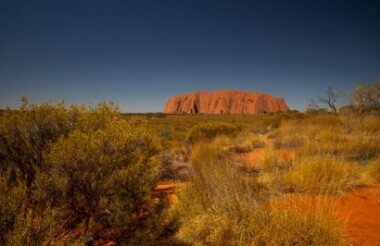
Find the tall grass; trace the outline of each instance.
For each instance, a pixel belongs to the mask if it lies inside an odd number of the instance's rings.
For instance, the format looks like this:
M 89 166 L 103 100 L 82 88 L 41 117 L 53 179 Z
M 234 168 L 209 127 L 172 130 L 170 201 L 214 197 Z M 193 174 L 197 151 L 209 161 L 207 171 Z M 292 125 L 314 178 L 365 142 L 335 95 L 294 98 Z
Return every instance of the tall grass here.
M 302 124 L 298 121 L 292 120 L 285 122 L 280 129 L 281 135 L 275 142 L 275 147 L 280 148 L 290 148 L 295 149 L 305 155 L 324 156 L 335 156 L 340 157 L 358 164 L 366 164 L 380 156 L 380 117 L 370 116 L 365 116 L 349 117 L 344 115 L 340 116 L 320 115 L 307 118 L 303 120 Z
M 368 166 L 368 172 L 369 176 L 375 180 L 376 181 L 380 181 L 380 158 L 379 158 L 375 160 Z
M 342 195 L 347 191 L 351 190 L 363 184 L 360 167 L 354 164 L 348 162 L 341 158 L 322 156 L 305 156 L 297 159 L 290 169 L 285 174 L 285 182 L 289 190 L 296 192 L 307 193 L 317 195 L 315 194 L 330 195 Z
M 192 245 L 344 245 L 345 241 L 342 235 L 341 228 L 331 215 L 329 210 L 308 211 L 291 205 L 286 209 L 270 206 L 271 201 L 267 188 L 253 175 L 242 173 L 231 157 L 225 145 L 229 142 L 222 138 L 207 144 L 199 144 L 194 147 L 191 157 L 192 169 L 192 181 L 180 194 L 176 210 L 180 215 L 182 223 L 177 234 L 177 238 Z

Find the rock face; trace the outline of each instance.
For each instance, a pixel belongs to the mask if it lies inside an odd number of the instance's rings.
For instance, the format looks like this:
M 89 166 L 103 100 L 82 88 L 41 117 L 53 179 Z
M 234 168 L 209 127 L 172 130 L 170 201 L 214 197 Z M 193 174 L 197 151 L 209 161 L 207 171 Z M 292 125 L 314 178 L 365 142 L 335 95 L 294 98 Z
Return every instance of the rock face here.
M 254 92 L 239 91 L 231 90 L 223 90 L 219 91 L 210 92 L 206 91 L 195 92 L 187 94 L 175 96 L 168 100 L 164 109 L 164 113 L 200 113 L 223 114 L 253 114 L 279 112 L 286 112 L 289 110 L 287 105 L 283 99 L 266 94 Z

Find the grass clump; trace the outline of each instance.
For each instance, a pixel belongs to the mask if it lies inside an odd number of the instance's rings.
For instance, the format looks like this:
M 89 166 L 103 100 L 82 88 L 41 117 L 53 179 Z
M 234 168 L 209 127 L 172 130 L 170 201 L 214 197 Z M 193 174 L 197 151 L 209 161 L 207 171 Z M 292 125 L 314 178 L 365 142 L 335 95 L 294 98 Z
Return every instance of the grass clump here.
M 215 122 L 213 123 L 208 123 L 204 124 L 196 125 L 190 129 L 187 137 L 188 143 L 189 141 L 192 145 L 193 144 L 197 142 L 206 140 L 210 140 L 218 136 L 224 135 L 229 136 L 237 135 L 236 134 L 239 130 L 239 128 L 231 124 L 226 123 L 222 122 Z
M 251 245 L 335 245 L 347 245 L 346 241 L 342 236 L 342 230 L 336 221 L 332 220 L 327 211 L 319 211 L 315 212 L 302 210 L 295 208 L 285 210 L 281 208 L 276 208 L 271 210 L 263 221 L 262 227 L 254 241 Z
M 340 195 L 347 191 L 352 189 L 362 184 L 362 181 L 360 173 L 361 171 L 359 166 L 349 163 L 343 159 L 334 157 L 318 156 L 306 156 L 298 159 L 285 175 L 285 180 L 290 190 L 297 192 L 301 192 L 313 194 Z
M 266 144 L 262 136 L 255 134 L 239 134 L 239 136 L 232 140 L 232 145 L 230 149 L 232 151 L 238 153 L 247 153 L 253 151 L 254 149 L 267 147 L 266 146 Z
M 377 181 L 380 181 L 380 158 L 379 158 L 375 160 L 368 166 L 368 172 L 369 176 Z

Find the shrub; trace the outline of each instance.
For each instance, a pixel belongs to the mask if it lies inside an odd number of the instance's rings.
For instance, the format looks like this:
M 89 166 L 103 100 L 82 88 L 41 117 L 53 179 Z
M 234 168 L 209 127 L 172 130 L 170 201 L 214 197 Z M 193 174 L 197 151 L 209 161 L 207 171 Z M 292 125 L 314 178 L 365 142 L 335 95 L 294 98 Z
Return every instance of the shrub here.
M 25 200 L 26 191 L 25 186 L 21 181 L 15 184 L 10 183 L 10 177 L 16 174 L 10 174 L 13 173 L 9 170 L 4 170 L 0 177 L 0 243 L 5 245 L 7 233 L 12 232 L 13 228 L 18 216 L 23 214 L 23 207 Z
M 56 189 L 54 193 L 60 194 L 54 202 L 63 208 L 67 208 L 76 218 L 84 218 L 84 234 L 91 228 L 90 221 L 95 220 L 114 204 L 116 197 L 124 202 L 116 207 L 126 214 L 134 214 L 138 220 L 142 218 L 145 208 L 149 205 L 150 193 L 154 188 L 158 177 L 155 161 L 152 157 L 157 153 L 153 138 L 142 129 L 134 127 L 124 122 L 114 122 L 102 130 L 98 130 L 89 134 L 77 131 L 70 133 L 67 138 L 62 136 L 56 143 L 51 145 L 45 159 L 50 166 L 49 175 L 53 180 L 48 184 Z

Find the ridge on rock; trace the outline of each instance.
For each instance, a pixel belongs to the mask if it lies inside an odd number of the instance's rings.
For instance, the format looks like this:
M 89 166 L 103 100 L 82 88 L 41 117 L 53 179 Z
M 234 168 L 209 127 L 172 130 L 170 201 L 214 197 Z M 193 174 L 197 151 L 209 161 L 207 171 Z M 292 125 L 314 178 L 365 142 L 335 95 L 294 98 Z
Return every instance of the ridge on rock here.
M 214 91 L 210 92 L 206 91 L 195 92 L 172 97 L 167 102 L 164 109 L 164 113 L 174 114 L 175 113 L 199 113 L 222 114 L 257 114 L 262 113 L 285 112 L 289 110 L 287 105 L 283 99 L 270 95 L 262 93 L 231 90 L 223 90 L 219 91 Z

